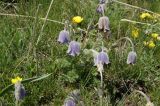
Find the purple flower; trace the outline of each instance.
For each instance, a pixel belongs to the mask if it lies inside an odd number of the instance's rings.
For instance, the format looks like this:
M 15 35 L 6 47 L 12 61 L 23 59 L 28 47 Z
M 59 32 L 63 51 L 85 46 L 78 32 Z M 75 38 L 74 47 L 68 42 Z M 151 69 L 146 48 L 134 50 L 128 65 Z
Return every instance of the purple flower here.
M 103 51 L 101 51 L 94 59 L 94 61 L 95 65 L 102 64 L 109 64 L 110 63 L 109 59 L 108 54 Z
M 136 52 L 132 51 L 130 52 L 129 53 L 127 59 L 127 64 L 135 64 L 136 62 L 137 55 Z
M 99 3 L 102 4 L 106 2 L 106 0 L 99 0 Z
M 103 13 L 105 10 L 105 4 L 99 4 L 96 10 L 97 12 L 98 13 L 103 14 Z
M 69 55 L 74 56 L 79 55 L 80 51 L 80 43 L 79 43 L 75 41 L 71 41 L 69 44 L 69 46 L 67 52 Z
M 58 42 L 59 42 L 63 44 L 68 43 L 70 39 L 69 34 L 69 32 L 65 30 L 63 30 L 59 33 Z
M 19 82 L 15 84 L 15 93 L 14 91 L 16 100 L 20 100 L 24 98 L 26 94 L 26 92 L 24 86 Z
M 104 17 L 100 17 L 98 23 L 98 27 L 99 29 L 104 31 L 105 32 L 110 30 L 109 25 L 109 18 L 106 16 L 102 16 Z
M 75 101 L 71 99 L 66 99 L 68 100 L 65 100 L 64 106 L 76 106 L 76 105 Z
M 66 98 L 64 102 L 64 106 L 76 106 L 77 103 L 80 102 L 80 91 L 78 90 L 73 90 L 73 91 L 69 93 L 68 97 Z

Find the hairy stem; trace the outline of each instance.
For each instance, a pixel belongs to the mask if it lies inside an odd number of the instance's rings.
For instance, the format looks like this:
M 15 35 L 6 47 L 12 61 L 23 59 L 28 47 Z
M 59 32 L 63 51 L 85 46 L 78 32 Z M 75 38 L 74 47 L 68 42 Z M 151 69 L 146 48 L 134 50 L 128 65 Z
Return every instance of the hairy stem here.
M 152 24 L 140 22 L 127 19 L 121 19 L 121 21 L 133 23 L 145 25 L 150 25 Z
M 116 41 L 116 44 L 122 40 L 125 39 L 129 41 L 132 47 L 132 51 L 134 51 L 134 47 L 135 48 L 133 43 L 131 39 L 128 37 L 123 37 Z
M 146 12 L 154 14 L 160 17 L 160 14 L 154 12 L 140 7 L 131 5 L 123 2 L 121 2 L 117 0 L 113 0 L 113 2 L 123 5 L 125 5 L 129 7 L 141 10 L 146 11 Z
M 140 93 L 143 97 L 144 95 L 145 100 L 146 98 L 147 103 L 150 102 L 151 102 L 150 99 L 146 94 L 141 91 L 137 90 L 134 91 L 138 93 Z
M 103 88 L 103 76 L 102 71 L 100 71 L 101 81 L 100 88 Z

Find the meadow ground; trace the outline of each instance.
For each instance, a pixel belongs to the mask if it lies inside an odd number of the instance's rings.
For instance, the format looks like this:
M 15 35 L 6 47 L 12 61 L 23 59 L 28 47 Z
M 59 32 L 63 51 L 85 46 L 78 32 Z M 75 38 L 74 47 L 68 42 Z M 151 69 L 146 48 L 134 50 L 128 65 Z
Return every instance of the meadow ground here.
M 67 95 L 72 91 L 76 89 L 80 89 L 80 96 L 85 105 L 86 106 L 100 106 L 101 102 L 99 99 L 98 91 L 101 81 L 101 77 L 93 61 L 94 60 L 92 54 L 89 49 L 101 50 L 102 44 L 106 49 L 110 60 L 110 64 L 104 66 L 103 77 L 103 98 L 102 102 L 103 106 L 132 106 L 128 104 L 135 106 L 145 106 L 147 102 L 143 96 L 133 91 L 138 90 L 143 91 L 151 100 L 156 106 L 160 106 L 160 14 L 160 0 L 119 0 L 120 2 L 108 0 L 110 1 L 105 7 L 105 15 L 109 17 L 110 23 L 110 37 L 107 39 L 100 34 L 97 30 L 96 24 L 101 16 L 101 15 L 95 12 L 98 4 L 98 0 L 54 0 L 50 10 L 51 11 L 47 12 L 50 5 L 51 0 L 18 0 L 13 3 L 8 3 L 12 0 L 1 0 L 0 3 L 0 94 L 0 105 L 5 106 L 15 106 L 14 87 L 10 87 L 3 95 L 2 92 L 7 86 L 11 84 L 11 79 L 19 76 L 23 79 L 32 78 L 36 76 L 41 76 L 45 74 L 52 74 L 47 77 L 34 82 L 29 81 L 23 84 L 26 91 L 26 97 L 19 104 L 23 106 L 62 106 Z M 70 28 L 70 35 L 72 40 L 76 40 L 81 43 L 81 50 L 79 55 L 74 57 L 67 55 L 68 44 L 64 45 L 57 42 L 58 36 L 60 31 L 63 30 L 65 20 L 69 20 L 69 24 L 73 27 Z M 126 63 L 128 54 L 132 49 L 132 45 L 125 38 L 119 42 L 116 41 L 126 36 L 133 43 L 137 56 L 137 61 L 133 66 Z M 79 24 L 75 24 L 72 22 L 72 18 L 77 15 L 83 17 L 83 21 Z M 149 14 L 144 18 L 140 17 L 144 12 Z M 84 33 L 87 31 L 89 25 L 89 30 L 86 37 Z M 47 20 L 44 19 L 48 13 Z M 142 8 L 133 7 L 135 6 L 141 7 Z M 132 5 L 126 5 L 125 3 L 130 4 Z M 143 8 L 148 10 L 141 9 Z

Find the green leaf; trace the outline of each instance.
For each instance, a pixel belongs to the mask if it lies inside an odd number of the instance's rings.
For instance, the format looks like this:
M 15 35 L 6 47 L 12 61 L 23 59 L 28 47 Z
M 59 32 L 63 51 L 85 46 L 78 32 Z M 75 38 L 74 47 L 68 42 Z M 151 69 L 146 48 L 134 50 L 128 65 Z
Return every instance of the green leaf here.
M 52 74 L 46 74 L 42 76 L 31 81 L 32 82 L 40 81 L 41 80 L 46 78 L 50 76 Z

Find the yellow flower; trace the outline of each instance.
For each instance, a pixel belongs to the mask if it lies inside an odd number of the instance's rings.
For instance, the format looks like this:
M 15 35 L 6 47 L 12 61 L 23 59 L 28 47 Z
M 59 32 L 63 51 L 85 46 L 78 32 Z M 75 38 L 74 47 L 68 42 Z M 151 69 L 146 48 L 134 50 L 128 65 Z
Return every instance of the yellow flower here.
M 147 13 L 142 13 L 140 16 L 141 19 L 143 19 L 147 18 L 152 19 L 153 17 L 151 14 Z
M 150 41 L 148 45 L 150 49 L 151 48 L 154 48 L 156 46 L 154 42 L 152 41 Z
M 132 36 L 135 38 L 139 37 L 139 29 L 138 28 L 134 28 L 136 29 L 132 30 Z
M 151 36 L 156 39 L 157 39 L 158 35 L 157 33 L 152 33 Z
M 16 84 L 18 82 L 22 81 L 22 77 L 21 79 L 19 76 L 11 80 L 12 84 Z
M 72 22 L 77 24 L 82 22 L 83 20 L 84 19 L 80 16 L 76 16 L 72 18 Z

